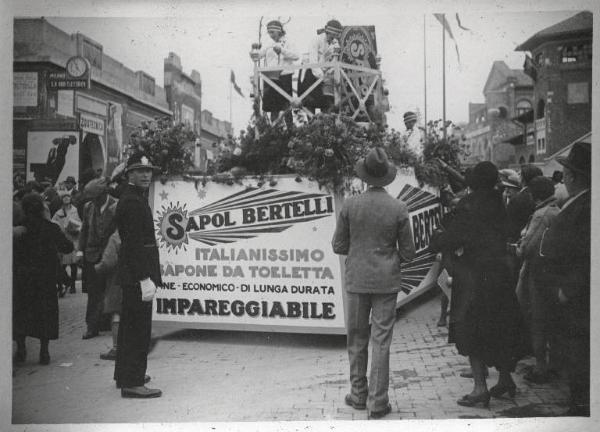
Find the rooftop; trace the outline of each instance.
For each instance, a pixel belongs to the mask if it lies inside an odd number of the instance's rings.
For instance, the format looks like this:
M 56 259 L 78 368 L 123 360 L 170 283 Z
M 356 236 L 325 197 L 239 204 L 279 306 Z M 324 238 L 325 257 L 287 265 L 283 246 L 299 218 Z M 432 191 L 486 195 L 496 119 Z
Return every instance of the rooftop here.
M 593 16 L 591 12 L 583 11 L 563 21 L 539 31 L 515 49 L 517 51 L 530 51 L 541 44 L 550 40 L 555 40 L 575 36 L 592 35 L 593 29 Z

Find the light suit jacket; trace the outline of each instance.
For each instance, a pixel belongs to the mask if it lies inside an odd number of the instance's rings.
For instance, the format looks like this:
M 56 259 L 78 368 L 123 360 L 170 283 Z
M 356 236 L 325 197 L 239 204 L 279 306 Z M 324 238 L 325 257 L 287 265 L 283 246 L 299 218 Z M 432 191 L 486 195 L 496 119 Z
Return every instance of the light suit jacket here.
M 412 259 L 415 255 L 415 247 L 410 227 L 408 211 L 405 204 L 391 196 L 382 187 L 372 187 L 362 194 L 350 198 L 346 200 L 340 213 L 332 244 L 334 252 L 338 254 L 347 255 L 345 277 L 345 289 L 351 293 L 365 293 L 385 294 L 399 292 L 401 279 L 400 263 Z

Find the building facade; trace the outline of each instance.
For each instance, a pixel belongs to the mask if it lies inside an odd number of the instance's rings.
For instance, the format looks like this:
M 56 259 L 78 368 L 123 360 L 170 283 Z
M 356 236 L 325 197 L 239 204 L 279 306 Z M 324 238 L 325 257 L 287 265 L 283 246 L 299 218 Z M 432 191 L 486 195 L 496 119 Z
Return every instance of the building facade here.
M 483 90 L 484 103 L 469 103 L 469 122 L 464 131 L 467 154 L 463 162 L 467 165 L 472 165 L 485 160 L 491 161 L 501 168 L 505 167 L 515 162 L 515 149 L 505 141 L 519 132 L 520 128 L 512 119 L 522 113 L 531 110 L 533 97 L 533 81 L 521 70 L 511 69 L 502 61 L 494 61 Z
M 230 122 L 218 119 L 213 116 L 211 111 L 207 110 L 203 110 L 201 114 L 201 131 L 199 137 L 196 141 L 196 160 L 200 161 L 199 167 L 202 171 L 206 171 L 210 162 L 215 160 L 219 150 L 223 147 L 225 141 L 228 137 L 233 135 L 233 130 Z
M 145 121 L 151 121 L 158 117 L 173 116 L 168 106 L 164 89 L 156 85 L 154 78 L 143 71 L 134 71 L 104 53 L 102 45 L 81 33 L 67 34 L 43 18 L 35 19 L 14 19 L 13 149 L 13 171 L 24 174 L 27 180 L 49 180 L 59 185 L 68 175 L 79 179 L 84 171 L 91 169 L 109 176 L 114 167 L 121 162 L 131 133 Z M 79 68 L 88 69 L 89 88 L 63 86 L 71 75 L 79 72 Z
M 526 71 L 534 80 L 534 98 L 531 112 L 519 118 L 523 132 L 513 138 L 518 163 L 529 161 L 544 163 L 548 157 L 591 131 L 592 59 L 592 39 L 593 21 L 591 12 L 581 12 L 568 19 L 542 30 L 517 47 L 517 51 L 531 52 L 531 57 L 526 56 Z

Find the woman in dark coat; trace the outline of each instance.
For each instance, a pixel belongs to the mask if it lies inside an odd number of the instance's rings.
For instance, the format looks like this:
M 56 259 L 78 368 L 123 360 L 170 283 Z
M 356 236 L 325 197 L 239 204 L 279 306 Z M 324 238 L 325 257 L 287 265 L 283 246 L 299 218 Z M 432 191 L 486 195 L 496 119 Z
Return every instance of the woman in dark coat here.
M 23 362 L 26 356 L 25 339 L 28 336 L 40 339 L 40 364 L 48 364 L 50 360 L 48 348 L 49 340 L 58 339 L 58 301 L 56 289 L 57 271 L 59 267 L 59 252 L 67 254 L 73 250 L 73 245 L 61 231 L 60 227 L 44 217 L 44 199 L 37 193 L 28 193 L 22 200 L 24 217 L 22 234 L 13 239 L 14 274 L 13 293 L 13 338 L 17 344 L 17 350 L 14 357 L 15 363 Z
M 475 167 L 469 180 L 470 186 L 473 191 L 458 203 L 454 219 L 445 231 L 437 232 L 432 242 L 434 249 L 455 255 L 453 275 L 452 303 L 449 330 L 449 342 L 454 342 L 459 353 L 469 357 L 475 382 L 473 391 L 458 401 L 458 405 L 471 406 L 481 403 L 488 407 L 490 396 L 498 397 L 508 392 L 513 397 L 516 387 L 511 375 L 522 352 L 522 321 L 510 274 L 508 270 L 506 252 L 506 214 L 500 193 L 494 189 L 498 176 L 497 168 L 490 162 L 482 162 Z M 485 378 L 485 365 L 498 368 L 499 382 L 488 391 Z

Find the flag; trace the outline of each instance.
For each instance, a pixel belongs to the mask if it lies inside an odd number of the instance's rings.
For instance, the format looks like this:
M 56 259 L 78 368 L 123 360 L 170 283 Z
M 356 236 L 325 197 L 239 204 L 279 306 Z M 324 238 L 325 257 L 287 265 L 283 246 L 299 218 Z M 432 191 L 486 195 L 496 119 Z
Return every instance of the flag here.
M 524 73 L 531 77 L 535 82 L 537 79 L 537 68 L 533 60 L 530 56 L 526 55 L 525 60 L 523 67 L 524 69 Z
M 447 32 L 450 37 L 454 42 L 458 61 L 459 65 L 460 63 L 460 57 L 457 43 L 454 37 L 450 26 L 447 20 L 446 19 L 444 14 L 434 14 L 435 18 L 441 23 L 445 31 L 446 32 Z
M 471 31 L 471 30 L 463 26 L 461 23 L 458 13 L 456 13 L 456 19 L 458 27 L 462 29 L 467 31 Z
M 235 80 L 235 75 L 232 69 L 231 71 L 230 80 L 232 85 L 233 85 L 234 90 L 242 97 L 244 97 L 243 93 L 242 93 L 241 89 L 237 84 Z

